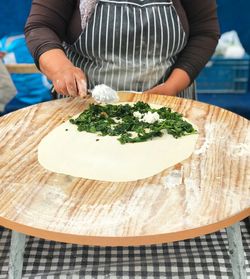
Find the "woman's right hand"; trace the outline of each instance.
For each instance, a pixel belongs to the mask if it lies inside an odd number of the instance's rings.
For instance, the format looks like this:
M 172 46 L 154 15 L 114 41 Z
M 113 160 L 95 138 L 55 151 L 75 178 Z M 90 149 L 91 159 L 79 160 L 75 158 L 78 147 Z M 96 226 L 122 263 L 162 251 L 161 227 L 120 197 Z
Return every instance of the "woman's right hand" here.
M 56 92 L 63 95 L 77 97 L 75 96 L 85 97 L 87 94 L 87 86 L 86 77 L 83 71 L 79 68 L 75 67 L 67 57 L 63 51 L 59 49 L 54 49 L 47 51 L 40 56 L 39 61 L 39 65 L 41 70 L 52 82 L 54 86 Z
M 61 94 L 63 95 L 75 97 L 77 96 L 84 97 L 87 95 L 87 84 L 85 75 L 81 69 L 74 66 L 70 66 L 72 67 L 66 67 L 56 72 L 52 75 L 52 79 L 51 79 L 54 86 L 56 92 Z

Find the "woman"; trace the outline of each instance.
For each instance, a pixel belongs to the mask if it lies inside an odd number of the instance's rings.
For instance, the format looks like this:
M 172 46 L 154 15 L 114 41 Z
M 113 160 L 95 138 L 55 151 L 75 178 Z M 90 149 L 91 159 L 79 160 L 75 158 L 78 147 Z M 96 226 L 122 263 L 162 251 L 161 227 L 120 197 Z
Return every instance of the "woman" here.
M 92 88 L 98 84 L 105 84 L 117 90 L 124 90 L 187 97 L 192 99 L 194 91 L 191 86 L 194 80 L 211 56 L 217 44 L 219 33 L 216 11 L 216 0 L 89 0 L 33 0 L 31 12 L 26 25 L 25 30 L 28 45 L 38 67 L 53 83 L 55 91 L 63 95 L 78 96 L 85 96 L 88 88 Z

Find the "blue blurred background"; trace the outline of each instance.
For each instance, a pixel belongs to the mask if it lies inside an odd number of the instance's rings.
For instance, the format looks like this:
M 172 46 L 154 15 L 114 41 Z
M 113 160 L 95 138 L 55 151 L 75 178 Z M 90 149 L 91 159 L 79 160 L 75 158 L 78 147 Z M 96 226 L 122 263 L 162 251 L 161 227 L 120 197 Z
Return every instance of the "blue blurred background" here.
M 6 35 L 20 34 L 23 33 L 23 30 L 26 19 L 29 13 L 30 8 L 32 0 L 11 0 L 5 1 L 1 0 L 2 4 L 1 3 L 0 16 L 1 20 L 0 27 L 0 38 Z
M 217 0 L 219 21 L 220 23 L 221 33 L 224 33 L 233 30 L 237 32 L 241 42 L 244 48 L 249 55 L 250 53 L 250 18 L 249 14 L 250 8 L 250 1 L 244 0 L 232 1 L 234 0 Z M 248 83 L 246 92 L 244 94 L 240 93 L 228 94 L 230 93 L 210 94 L 198 94 L 199 100 L 226 108 L 247 118 L 250 119 L 250 80 L 249 61 L 248 57 L 248 72 L 243 74 L 247 74 Z M 216 79 L 216 75 L 212 78 Z
M 232 0 L 217 0 L 218 8 L 218 14 L 222 33 L 233 30 L 237 31 L 240 40 L 247 53 L 250 53 L 250 18 L 249 14 L 250 8 L 250 1 L 244 0 L 239 0 L 236 2 Z M 0 14 L 1 21 L 0 24 L 0 39 L 4 37 L 23 33 L 23 28 L 31 6 L 31 0 L 9 0 L 4 2 L 4 5 L 1 5 Z M 247 90 L 243 93 L 234 92 L 212 93 L 213 89 L 211 86 L 211 93 L 201 93 L 199 89 L 199 77 L 197 83 L 199 100 L 226 108 L 245 117 L 250 118 L 250 95 L 249 70 L 244 72 L 245 78 L 247 73 Z M 9 111 L 28 105 L 30 103 L 21 101 L 16 98 L 9 107 Z M 49 93 L 43 93 L 42 97 L 37 97 L 32 99 L 32 94 L 26 91 L 26 95 L 31 98 L 31 102 L 35 102 L 47 100 L 49 97 Z M 210 73 L 210 77 L 211 81 L 217 78 L 218 74 Z M 249 68 L 249 60 L 247 57 L 244 62 L 248 63 Z M 31 63 L 29 59 L 27 63 Z M 229 65 L 226 67 L 234 67 Z

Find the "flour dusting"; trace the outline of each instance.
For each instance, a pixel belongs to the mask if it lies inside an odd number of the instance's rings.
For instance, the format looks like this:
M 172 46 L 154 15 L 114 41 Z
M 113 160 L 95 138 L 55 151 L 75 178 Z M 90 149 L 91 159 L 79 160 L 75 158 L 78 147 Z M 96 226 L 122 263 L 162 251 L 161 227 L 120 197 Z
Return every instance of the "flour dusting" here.
M 205 153 L 210 146 L 214 141 L 215 140 L 214 136 L 214 132 L 217 125 L 214 123 L 207 123 L 205 126 L 205 136 L 206 134 L 205 140 L 202 146 L 197 150 L 195 150 L 194 154 L 199 155 Z
M 249 156 L 250 154 L 250 148 L 249 144 L 245 144 L 241 143 L 236 145 L 231 145 L 230 148 L 230 155 L 234 156 L 232 157 L 245 156 Z
M 169 189 L 173 188 L 182 184 L 183 178 L 183 168 L 182 166 L 181 170 L 175 170 L 173 171 L 168 175 L 164 178 L 164 183 L 165 189 Z

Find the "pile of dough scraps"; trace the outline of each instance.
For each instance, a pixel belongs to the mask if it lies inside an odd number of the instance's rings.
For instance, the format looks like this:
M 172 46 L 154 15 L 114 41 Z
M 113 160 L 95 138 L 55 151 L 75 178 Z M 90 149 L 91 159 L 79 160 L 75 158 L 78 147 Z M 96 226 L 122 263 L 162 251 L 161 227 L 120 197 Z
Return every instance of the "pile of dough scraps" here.
M 151 108 L 149 104 L 140 101 L 132 105 L 126 104 L 115 105 L 109 104 L 102 105 L 98 104 L 91 104 L 88 109 L 84 111 L 75 119 L 70 119 L 70 123 L 77 125 L 79 131 L 84 131 L 97 134 L 101 136 L 117 136 L 121 144 L 130 143 L 143 142 L 157 137 L 161 137 L 164 133 L 164 132 L 169 134 L 176 138 L 197 133 L 192 124 L 183 119 L 181 113 L 173 112 L 170 108 L 164 107 L 158 108 L 160 109 Z

